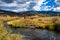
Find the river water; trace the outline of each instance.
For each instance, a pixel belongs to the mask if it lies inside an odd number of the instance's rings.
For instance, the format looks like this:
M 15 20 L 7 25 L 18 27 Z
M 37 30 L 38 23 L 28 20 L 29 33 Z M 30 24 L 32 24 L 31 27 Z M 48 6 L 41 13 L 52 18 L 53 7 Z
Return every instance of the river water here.
M 10 29 L 14 32 L 11 33 L 16 33 L 17 35 L 18 31 L 20 33 L 22 38 L 24 38 L 24 40 L 60 40 L 60 34 L 46 30 L 37 29 L 33 30 L 35 29 L 12 29 L 14 28 Z
M 22 38 L 25 40 L 60 40 L 60 34 L 50 31 L 46 30 L 38 29 L 33 30 L 35 29 L 29 29 L 17 28 L 19 29 L 15 28 L 12 28 L 8 26 L 6 22 L 2 23 L 4 24 L 4 26 L 7 30 L 7 31 L 11 30 L 13 32 L 11 33 L 16 33 L 17 35 L 18 31 L 20 33 Z

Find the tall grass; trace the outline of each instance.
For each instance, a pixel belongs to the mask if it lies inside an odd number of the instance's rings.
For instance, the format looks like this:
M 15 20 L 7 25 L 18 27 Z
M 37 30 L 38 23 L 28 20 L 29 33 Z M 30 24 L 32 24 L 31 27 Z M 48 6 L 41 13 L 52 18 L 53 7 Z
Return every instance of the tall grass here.
M 5 28 L 3 23 L 4 21 L 15 20 L 19 18 L 17 16 L 13 17 L 7 16 L 8 17 L 2 16 L 0 16 L 0 40 L 22 40 L 20 36 L 20 34 L 11 34 L 12 31 L 10 29 L 9 33 L 6 28 Z
M 34 28 L 37 27 L 42 27 L 43 29 L 47 29 L 46 28 L 50 30 L 54 30 L 55 26 L 53 25 L 56 25 L 57 22 L 57 26 L 59 24 L 60 25 L 59 22 L 60 24 L 60 17 L 55 16 L 51 17 L 36 17 L 34 16 L 30 17 L 32 16 L 28 17 L 27 15 L 27 18 L 15 20 L 16 21 L 11 21 L 7 22 L 8 25 L 12 25 L 12 27 L 28 27 L 29 28 L 34 26 Z M 60 26 L 59 26 L 59 27 L 60 27 Z

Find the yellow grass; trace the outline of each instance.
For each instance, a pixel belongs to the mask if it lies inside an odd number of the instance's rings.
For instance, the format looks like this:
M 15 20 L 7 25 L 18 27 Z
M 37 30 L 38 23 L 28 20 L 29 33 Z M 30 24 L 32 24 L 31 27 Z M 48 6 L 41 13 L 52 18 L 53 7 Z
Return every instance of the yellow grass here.
M 0 17 L 0 40 L 22 40 L 20 36 L 20 34 L 11 34 L 10 35 L 11 31 L 8 32 L 6 28 L 3 26 L 3 22 L 5 21 L 14 20 L 18 18 L 19 17 L 12 17 L 6 16 L 8 17 L 3 16 L 5 17 L 1 16 Z
M 8 16 L 4 17 L 6 16 L 0 16 L 0 40 L 22 40 L 20 36 L 20 34 L 9 34 L 12 32 L 8 32 L 6 28 L 4 27 L 3 26 L 3 21 L 7 21 L 8 26 L 9 25 L 12 25 L 14 27 L 19 27 L 17 26 L 22 27 L 28 27 L 26 26 L 31 27 L 31 25 L 37 25 L 35 26 L 45 28 L 45 26 L 49 26 L 50 29 L 54 29 L 53 28 L 54 23 L 60 24 L 60 17 L 59 16 L 49 17 L 41 17 L 36 15 L 34 16 L 26 16 L 22 17 L 14 16 L 15 17 Z M 53 22 L 54 17 L 55 19 L 59 19 L 57 21 Z
M 44 27 L 49 26 L 50 29 L 53 29 L 53 26 L 55 22 L 58 21 L 60 22 L 60 17 L 59 16 L 47 17 L 34 16 L 26 16 L 26 17 L 22 19 L 22 18 L 17 20 L 6 22 L 9 24 L 7 25 L 12 25 L 14 27 L 19 27 L 17 26 L 24 27 L 22 26 L 26 27 L 32 25 L 36 25 L 38 27 L 46 28 Z M 55 19 L 56 21 L 54 21 Z

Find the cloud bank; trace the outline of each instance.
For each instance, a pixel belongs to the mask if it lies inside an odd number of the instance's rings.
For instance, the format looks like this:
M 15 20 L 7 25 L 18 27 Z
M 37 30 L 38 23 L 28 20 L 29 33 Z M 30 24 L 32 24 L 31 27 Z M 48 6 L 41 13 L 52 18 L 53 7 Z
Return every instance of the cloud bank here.
M 60 12 L 60 0 L 0 0 L 0 9 L 3 10 L 13 11 L 16 12 L 29 11 L 33 10 L 38 11 L 56 11 Z

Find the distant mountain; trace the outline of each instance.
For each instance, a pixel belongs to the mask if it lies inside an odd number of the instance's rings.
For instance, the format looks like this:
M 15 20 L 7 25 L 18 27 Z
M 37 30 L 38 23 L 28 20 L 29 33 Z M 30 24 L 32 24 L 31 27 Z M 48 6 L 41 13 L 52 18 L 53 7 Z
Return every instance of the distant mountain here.
M 20 15 L 24 14 L 27 15 L 39 14 L 47 14 L 52 15 L 50 14 L 55 15 L 60 14 L 60 12 L 56 12 L 50 11 L 31 11 L 19 12 L 17 13 L 12 11 L 0 10 L 0 12 L 8 14 L 13 14 Z

